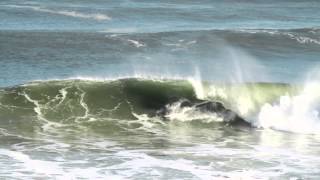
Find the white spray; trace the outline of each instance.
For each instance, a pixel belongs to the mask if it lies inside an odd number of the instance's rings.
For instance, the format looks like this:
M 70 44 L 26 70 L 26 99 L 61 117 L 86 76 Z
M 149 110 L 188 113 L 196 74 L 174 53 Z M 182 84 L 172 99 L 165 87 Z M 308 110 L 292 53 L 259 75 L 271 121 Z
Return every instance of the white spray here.
M 269 128 L 286 131 L 302 133 L 309 133 L 316 134 L 320 132 L 319 103 L 320 105 L 320 85 L 319 81 L 313 79 L 306 82 L 304 88 L 301 93 L 295 96 L 291 96 L 287 95 L 281 96 L 278 103 L 272 104 L 266 104 L 262 107 L 260 112 L 258 116 L 258 120 L 256 126 L 265 128 Z

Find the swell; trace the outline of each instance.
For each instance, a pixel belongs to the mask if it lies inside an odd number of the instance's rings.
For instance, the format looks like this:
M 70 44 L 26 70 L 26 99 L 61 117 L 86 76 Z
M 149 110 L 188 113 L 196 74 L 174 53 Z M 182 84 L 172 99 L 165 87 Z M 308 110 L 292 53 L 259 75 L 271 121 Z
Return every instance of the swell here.
M 109 51 L 120 47 L 124 52 L 129 51 L 140 52 L 141 50 L 148 51 L 155 49 L 165 50 L 193 48 L 197 50 L 212 48 L 210 49 L 215 49 L 219 46 L 213 44 L 222 43 L 226 43 L 230 45 L 250 50 L 250 49 L 271 50 L 271 54 L 278 50 L 278 51 L 282 51 L 290 49 L 297 50 L 304 49 L 302 50 L 314 51 L 318 52 L 320 43 L 320 28 L 306 28 L 302 29 L 256 29 L 212 30 L 177 31 L 150 33 L 123 33 L 115 31 L 116 32 L 92 32 L 76 31 L 72 32 L 64 31 L 38 31 L 0 30 L 1 39 L 0 40 L 4 42 L 3 46 L 12 48 L 14 44 L 18 47 L 21 45 L 12 43 L 21 41 L 23 37 L 22 45 L 28 41 L 32 41 L 36 46 L 39 42 L 44 47 L 60 43 L 61 39 L 68 39 L 68 41 L 64 40 L 61 46 L 72 45 L 75 49 L 80 48 L 74 45 L 86 45 L 95 43 L 94 47 L 99 47 L 96 49 L 101 49 L 101 46 L 107 46 L 103 49 Z M 83 41 L 87 42 L 86 44 L 82 43 Z
M 320 45 L 320 38 L 319 40 L 320 29 L 315 27 L 314 28 L 310 28 L 292 29 L 251 29 L 239 30 L 239 32 L 247 33 L 260 34 L 270 35 L 270 36 L 287 38 L 295 41 L 301 44 L 315 44 Z
M 292 45 L 288 47 L 294 47 L 294 44 L 299 45 L 299 44 L 308 45 L 320 45 L 320 41 L 319 37 L 320 33 L 320 28 L 316 27 L 309 28 L 285 29 L 201 29 L 197 30 L 175 31 L 170 31 L 147 33 L 129 33 L 121 32 L 117 33 L 117 31 L 110 32 L 109 30 L 105 32 L 109 34 L 114 34 L 108 37 L 116 37 L 115 33 L 124 37 L 135 37 L 144 41 L 148 41 L 149 37 L 153 40 L 161 39 L 170 39 L 167 37 L 171 37 L 174 41 L 176 36 L 181 39 L 189 38 L 193 38 L 194 41 L 201 44 L 201 40 L 206 40 L 219 39 L 219 38 L 231 43 L 241 44 L 246 44 L 255 43 L 255 45 L 259 45 L 262 42 L 267 43 L 270 41 L 278 41 L 272 45 L 274 46 L 280 46 L 287 45 L 285 46 Z M 178 44 L 180 43 L 175 44 L 178 46 L 188 45 L 188 42 Z M 102 33 L 105 31 L 101 31 Z
M 319 32 L 313 29 L 301 30 L 268 30 L 260 30 L 256 32 L 252 30 L 232 31 L 228 30 L 220 31 L 187 31 L 155 33 L 128 34 L 83 32 L 56 32 L 34 31 L 0 31 L 0 59 L 2 59 L 0 69 L 0 84 L 5 86 L 23 83 L 35 79 L 47 79 L 58 78 L 62 79 L 75 76 L 106 77 L 130 76 L 136 73 L 155 74 L 163 74 L 163 68 L 168 69 L 166 73 L 171 76 L 178 74 L 182 76 L 189 76 L 194 69 L 194 65 L 198 66 L 204 80 L 226 82 L 234 73 L 230 71 L 223 70 L 234 67 L 234 60 L 242 61 L 243 69 L 255 69 L 255 63 L 245 63 L 252 59 L 265 66 L 273 73 L 271 78 L 255 73 L 259 76 L 257 81 L 269 81 L 290 82 L 299 78 L 300 72 L 305 72 L 314 67 L 320 56 L 320 47 L 317 43 L 319 37 L 311 31 Z M 289 32 L 295 36 L 285 35 Z M 8 67 L 12 75 L 7 73 Z M 290 66 L 283 71 L 284 66 Z M 305 36 L 309 38 L 303 40 Z M 273 31 L 277 33 L 272 35 Z

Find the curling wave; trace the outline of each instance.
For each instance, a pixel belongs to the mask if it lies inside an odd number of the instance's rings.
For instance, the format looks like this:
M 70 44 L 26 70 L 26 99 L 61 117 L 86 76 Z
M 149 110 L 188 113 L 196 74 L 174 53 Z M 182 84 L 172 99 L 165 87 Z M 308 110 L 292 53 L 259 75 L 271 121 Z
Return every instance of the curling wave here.
M 169 119 L 183 121 L 190 121 L 199 120 L 203 122 L 222 121 L 216 116 L 190 108 L 176 106 L 179 101 L 170 105 L 171 99 L 187 99 L 191 101 L 195 101 L 203 99 L 222 103 L 226 108 L 230 109 L 238 114 L 253 125 L 257 124 L 255 118 L 264 104 L 276 102 L 283 95 L 297 92 L 297 88 L 288 84 L 270 83 L 228 84 L 214 84 L 206 82 L 198 83 L 186 80 L 159 80 L 137 79 L 131 79 L 121 79 L 105 81 L 82 80 L 78 79 L 49 81 L 38 81 L 18 86 L 10 87 L 1 89 L 0 94 L 0 115 L 1 123 L 6 124 L 13 122 L 20 122 L 24 127 L 33 123 L 40 125 L 57 124 L 70 125 L 93 122 L 102 120 L 106 122 L 112 123 L 131 122 L 138 119 L 152 119 L 156 111 L 166 106 L 170 109 Z M 203 97 L 198 97 L 200 93 Z

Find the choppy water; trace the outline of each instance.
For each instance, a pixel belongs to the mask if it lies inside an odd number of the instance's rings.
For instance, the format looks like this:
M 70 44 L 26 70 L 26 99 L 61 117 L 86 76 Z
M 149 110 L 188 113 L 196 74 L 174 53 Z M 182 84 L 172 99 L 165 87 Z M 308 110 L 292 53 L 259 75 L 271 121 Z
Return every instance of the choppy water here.
M 2 0 L 0 7 L 0 179 L 318 179 L 320 175 L 320 119 L 319 115 L 320 95 L 319 67 L 320 47 L 320 3 L 316 1 L 196 1 L 163 1 L 159 2 L 126 0 L 116 1 L 77 1 L 73 0 L 47 1 L 32 1 Z M 173 97 L 219 101 L 250 123 L 254 128 L 228 126 L 214 114 L 200 112 L 195 109 L 165 104 Z M 167 121 L 151 115 L 165 105 L 170 109 Z

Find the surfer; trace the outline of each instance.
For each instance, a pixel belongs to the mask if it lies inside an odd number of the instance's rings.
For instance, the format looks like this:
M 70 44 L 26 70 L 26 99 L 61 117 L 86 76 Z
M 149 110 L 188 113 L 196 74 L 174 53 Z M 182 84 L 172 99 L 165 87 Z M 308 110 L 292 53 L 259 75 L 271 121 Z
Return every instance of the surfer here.
M 223 118 L 223 122 L 224 122 L 229 125 L 236 126 L 240 126 L 251 127 L 250 123 L 246 121 L 236 113 L 233 111 L 224 107 L 224 106 L 221 102 L 204 100 L 197 100 L 193 102 L 187 99 L 181 99 L 177 101 L 176 100 L 171 102 L 156 112 L 156 115 L 162 118 L 163 119 L 167 120 L 167 115 L 171 112 L 169 107 L 175 103 L 179 102 L 179 108 L 183 108 L 188 107 L 192 108 L 197 111 L 199 111 L 205 113 L 213 113 L 219 117 Z

